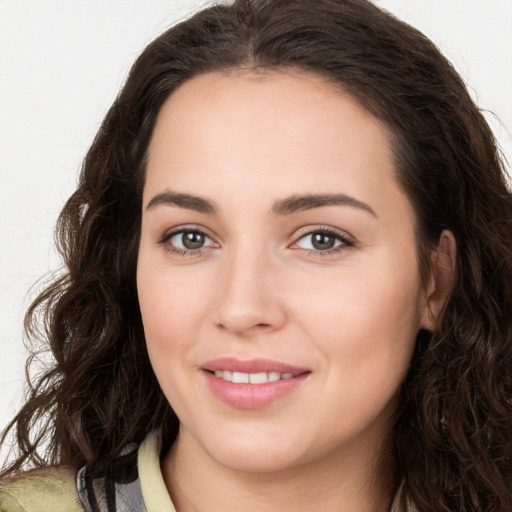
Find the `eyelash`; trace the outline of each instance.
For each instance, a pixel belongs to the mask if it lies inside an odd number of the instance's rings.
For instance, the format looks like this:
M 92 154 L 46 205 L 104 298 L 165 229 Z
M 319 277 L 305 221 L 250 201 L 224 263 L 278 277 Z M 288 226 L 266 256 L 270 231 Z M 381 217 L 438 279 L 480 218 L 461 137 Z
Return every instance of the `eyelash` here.
M 296 246 L 298 242 L 309 236 L 317 234 L 328 236 L 341 243 L 330 249 L 324 250 L 307 249 L 307 254 L 314 256 L 327 256 L 338 253 L 355 245 L 354 239 L 347 234 L 328 227 L 316 227 L 316 228 L 308 230 L 302 233 L 292 245 Z
M 327 227 L 318 227 L 302 233 L 290 247 L 295 250 L 302 249 L 299 247 L 294 247 L 302 240 L 309 236 L 317 234 L 328 236 L 333 238 L 341 243 L 332 248 L 324 250 L 306 249 L 308 255 L 317 256 L 326 256 L 334 254 L 351 247 L 355 245 L 354 239 L 345 233 L 337 231 Z M 197 228 L 181 227 L 165 234 L 159 239 L 158 243 L 164 246 L 166 250 L 174 254 L 185 257 L 200 256 L 205 248 L 211 247 L 209 246 L 203 246 L 197 249 L 184 249 L 178 248 L 169 243 L 173 237 L 181 234 L 190 233 L 198 234 L 203 236 L 218 246 L 216 242 L 202 230 Z
M 177 255 L 186 257 L 191 256 L 200 256 L 205 248 L 204 246 L 197 249 L 184 249 L 178 248 L 172 245 L 170 241 L 174 236 L 187 233 L 191 233 L 198 234 L 203 236 L 207 239 L 213 241 L 211 237 L 201 229 L 190 227 L 183 226 L 181 227 L 166 233 L 159 239 L 158 243 L 164 246 L 166 250 L 172 253 Z

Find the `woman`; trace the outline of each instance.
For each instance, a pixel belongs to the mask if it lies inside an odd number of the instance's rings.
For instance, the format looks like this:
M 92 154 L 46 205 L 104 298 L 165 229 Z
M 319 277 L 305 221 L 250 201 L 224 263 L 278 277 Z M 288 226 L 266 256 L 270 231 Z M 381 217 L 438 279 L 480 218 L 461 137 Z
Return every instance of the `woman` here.
M 493 136 L 455 71 L 424 36 L 364 0 L 237 1 L 231 6 L 211 6 L 157 38 L 138 59 L 86 157 L 78 188 L 61 212 L 58 234 L 68 271 L 38 298 L 28 313 L 28 331 L 36 333 L 36 314 L 42 313 L 56 364 L 41 378 L 9 429 L 15 429 L 20 455 L 5 471 L 0 496 L 0 510 L 42 510 L 112 510 L 185 511 L 192 510 L 337 510 L 502 511 L 511 510 L 510 351 L 512 332 L 512 199 Z M 42 469 L 14 476 L 29 463 Z

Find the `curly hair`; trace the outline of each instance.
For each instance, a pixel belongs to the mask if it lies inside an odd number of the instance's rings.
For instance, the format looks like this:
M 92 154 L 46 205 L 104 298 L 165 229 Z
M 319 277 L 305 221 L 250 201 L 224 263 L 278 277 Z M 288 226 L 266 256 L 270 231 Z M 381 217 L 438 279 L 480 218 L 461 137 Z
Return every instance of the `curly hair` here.
M 106 466 L 128 442 L 141 442 L 154 427 L 162 429 L 164 449 L 170 447 L 178 431 L 178 420 L 157 383 L 147 354 L 135 282 L 145 168 L 148 147 L 159 110 L 172 91 L 191 78 L 205 72 L 294 68 L 318 74 L 348 93 L 388 127 L 392 136 L 397 180 L 407 194 L 415 211 L 418 257 L 423 280 L 430 272 L 430 250 L 437 245 L 442 230 L 451 230 L 457 242 L 456 278 L 453 290 L 446 303 L 435 332 L 420 331 L 409 373 L 404 383 L 394 425 L 392 446 L 398 480 L 403 481 L 403 497 L 422 511 L 511 511 L 512 503 L 512 196 L 507 184 L 506 169 L 490 129 L 452 66 L 423 34 L 365 0 L 237 0 L 231 5 L 214 5 L 177 24 L 152 42 L 135 62 L 120 93 L 110 109 L 84 161 L 77 190 L 66 203 L 57 223 L 56 239 L 67 270 L 38 296 L 26 314 L 27 337 L 49 344 L 55 364 L 31 383 L 28 400 L 3 433 L 15 432 L 19 456 L 2 474 L 14 473 L 28 465 L 43 466 L 51 464 Z

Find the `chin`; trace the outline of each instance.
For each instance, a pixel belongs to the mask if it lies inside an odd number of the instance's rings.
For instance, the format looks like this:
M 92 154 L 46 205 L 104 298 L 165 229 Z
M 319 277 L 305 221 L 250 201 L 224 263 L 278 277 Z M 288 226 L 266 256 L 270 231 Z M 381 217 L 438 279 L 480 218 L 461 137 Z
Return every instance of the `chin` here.
M 233 434 L 224 436 L 221 440 L 208 440 L 203 446 L 213 460 L 219 464 L 234 471 L 253 473 L 272 473 L 282 471 L 299 464 L 300 450 L 288 435 L 286 441 L 281 436 L 268 434 L 264 435 L 253 435 L 237 436 Z
M 281 453 L 274 450 L 268 450 L 261 447 L 251 450 L 243 451 L 238 449 L 222 451 L 221 453 L 211 453 L 211 456 L 215 457 L 218 464 L 237 472 L 250 473 L 274 473 L 284 471 L 298 465 L 297 457 L 296 453 L 291 454 Z

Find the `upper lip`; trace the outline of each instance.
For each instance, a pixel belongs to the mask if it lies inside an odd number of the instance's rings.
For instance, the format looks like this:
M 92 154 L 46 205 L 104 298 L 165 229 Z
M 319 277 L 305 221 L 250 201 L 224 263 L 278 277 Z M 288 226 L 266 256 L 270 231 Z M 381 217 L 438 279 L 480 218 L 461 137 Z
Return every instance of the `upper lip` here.
M 221 357 L 208 361 L 202 365 L 202 369 L 213 372 L 220 370 L 245 373 L 254 373 L 269 372 L 288 373 L 296 375 L 311 371 L 306 368 L 302 368 L 278 361 L 263 358 L 259 358 L 244 360 L 232 357 Z

